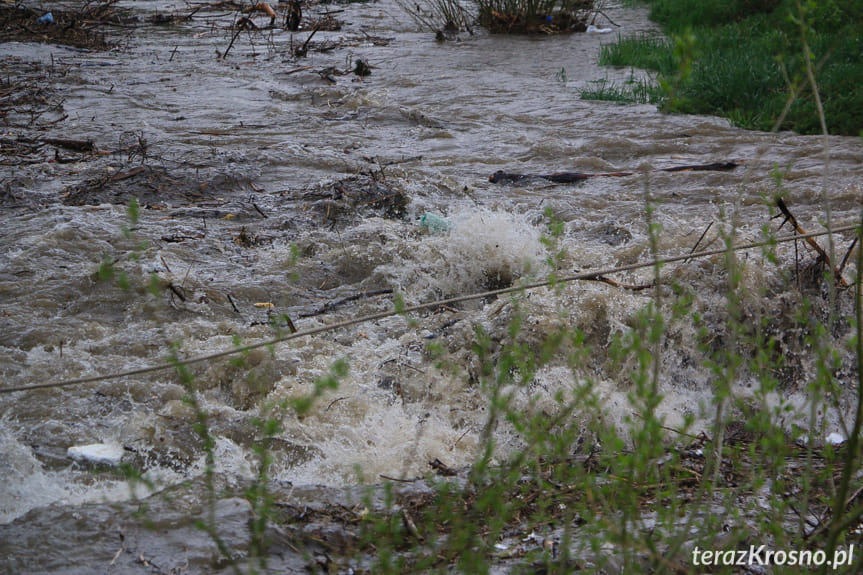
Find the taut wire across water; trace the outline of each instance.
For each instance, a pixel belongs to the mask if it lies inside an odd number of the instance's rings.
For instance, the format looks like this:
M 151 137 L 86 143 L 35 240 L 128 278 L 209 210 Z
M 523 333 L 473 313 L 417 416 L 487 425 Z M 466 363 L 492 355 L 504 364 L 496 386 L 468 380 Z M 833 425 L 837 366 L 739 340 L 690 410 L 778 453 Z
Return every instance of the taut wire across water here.
M 586 280 L 593 280 L 606 275 L 672 263 L 680 261 L 713 256 L 727 252 L 729 248 L 721 248 L 648 261 L 639 263 L 587 272 L 537 282 L 498 289 L 472 293 L 363 316 L 335 323 L 298 331 L 279 337 L 215 353 L 179 361 L 168 362 L 161 364 L 127 371 L 62 381 L 12 387 L 0 389 L 0 394 L 70 386 L 139 375 L 178 367 L 191 365 L 222 358 L 306 336 L 310 336 L 389 317 L 452 304 L 564 283 Z M 859 226 L 851 225 L 828 230 L 805 234 L 795 234 L 758 242 L 753 242 L 730 247 L 732 251 L 748 250 L 771 245 L 857 230 Z

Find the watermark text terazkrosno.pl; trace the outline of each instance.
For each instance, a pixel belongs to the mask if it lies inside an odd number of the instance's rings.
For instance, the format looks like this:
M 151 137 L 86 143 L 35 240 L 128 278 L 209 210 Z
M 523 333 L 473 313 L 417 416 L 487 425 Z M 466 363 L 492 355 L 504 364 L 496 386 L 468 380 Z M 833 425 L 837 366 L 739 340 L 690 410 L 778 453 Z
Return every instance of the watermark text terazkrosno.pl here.
M 692 565 L 697 566 L 805 566 L 817 567 L 826 565 L 836 569 L 853 564 L 855 551 L 853 543 L 846 549 L 835 549 L 832 558 L 828 558 L 826 552 L 822 550 L 776 550 L 768 549 L 766 545 L 751 545 L 748 549 L 726 550 L 715 550 L 701 549 L 696 546 L 692 552 Z

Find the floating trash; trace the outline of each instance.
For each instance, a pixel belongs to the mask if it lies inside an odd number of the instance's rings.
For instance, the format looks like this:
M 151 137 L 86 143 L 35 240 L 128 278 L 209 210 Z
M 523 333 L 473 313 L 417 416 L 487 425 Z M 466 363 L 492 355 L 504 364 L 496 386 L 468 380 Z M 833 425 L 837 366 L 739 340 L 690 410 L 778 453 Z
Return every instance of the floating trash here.
M 119 444 L 88 444 L 90 445 L 73 446 L 68 448 L 67 452 L 67 456 L 76 461 L 100 465 L 119 466 L 125 449 Z
M 432 233 L 443 233 L 449 231 L 451 224 L 449 221 L 442 217 L 426 211 L 420 219 L 420 225 L 427 228 Z
M 839 445 L 843 444 L 846 440 L 846 438 L 837 432 L 833 432 L 828 435 L 825 440 L 827 444 L 834 445 Z
M 599 28 L 594 25 L 589 25 L 586 30 L 586 33 L 591 34 L 605 34 L 610 33 L 614 30 L 611 28 Z

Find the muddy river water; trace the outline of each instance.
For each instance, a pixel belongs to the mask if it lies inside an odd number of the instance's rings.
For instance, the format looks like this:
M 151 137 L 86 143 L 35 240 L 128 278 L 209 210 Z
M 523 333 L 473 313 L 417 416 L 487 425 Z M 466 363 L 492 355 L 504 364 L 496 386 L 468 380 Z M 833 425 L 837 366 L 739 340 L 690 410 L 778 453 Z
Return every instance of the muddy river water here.
M 316 32 L 304 58 L 292 53 L 310 34 L 273 29 L 239 33 L 226 58 L 235 12 L 208 10 L 176 25 L 150 25 L 153 16 L 190 12 L 183 2 L 124 2 L 139 21 L 111 31 L 111 51 L 81 51 L 55 45 L 8 43 L 1 46 L 4 82 L 34 66 L 47 74 L 61 108 L 43 117 L 36 137 L 90 139 L 101 154 L 82 155 L 62 147 L 38 162 L 5 161 L 0 168 L 0 385 L 12 388 L 160 365 L 174 348 L 179 358 L 190 358 L 273 337 L 291 321 L 299 331 L 393 308 L 393 292 L 410 305 L 548 276 L 551 253 L 564 247 L 557 274 L 610 267 L 651 259 L 645 205 L 652 204 L 660 256 L 687 253 L 712 221 L 701 246 L 720 246 L 719 231 L 735 228 L 740 241 L 758 240 L 771 223 L 770 196 L 778 190 L 775 169 L 801 227 L 813 231 L 857 222 L 863 190 L 863 150 L 859 139 L 834 137 L 821 137 L 744 131 L 719 118 L 665 115 L 652 106 L 580 100 L 578 89 L 604 77 L 620 84 L 639 72 L 598 67 L 598 48 L 616 35 L 577 34 L 554 37 L 503 37 L 477 32 L 439 43 L 391 1 L 309 7 L 308 19 L 332 11 L 342 29 Z M 291 409 L 276 410 L 284 429 L 274 441 L 273 481 L 280 486 L 326 486 L 308 497 L 329 497 L 329 489 L 427 473 L 435 457 L 457 469 L 473 460 L 487 412 L 472 348 L 476 325 L 498 339 L 505 336 L 513 305 L 506 295 L 417 313 L 411 322 L 393 316 L 249 352 L 242 368 L 222 359 L 191 367 L 211 423 L 220 482 L 237 486 L 254 474 L 255 417 L 268 405 L 310 394 L 336 360 L 345 360 L 349 372 L 300 419 Z M 94 444 L 114 446 L 160 490 L 202 474 L 203 454 L 177 373 L 164 371 L 80 385 L 0 394 L 0 564 L 11 572 L 148 572 L 146 564 L 93 525 L 112 521 L 109 503 L 129 500 L 129 484 L 106 469 L 70 460 L 68 447 Z M 584 331 L 595 352 L 580 368 L 552 361 L 515 400 L 553 410 L 553 396 L 577 378 L 591 377 L 604 399 L 609 422 L 628 415 L 626 370 L 608 363 L 605 348 L 652 296 L 595 282 L 585 282 L 523 295 L 525 338 L 535 340 L 561 322 Z M 695 327 L 682 325 L 669 336 L 660 377 L 668 425 L 710 414 L 711 374 L 698 366 Z M 757 250 L 740 255 L 751 308 L 768 317 L 793 298 L 793 246 L 787 245 L 773 266 Z M 727 280 L 721 255 L 666 267 L 662 274 L 691 288 L 708 321 L 721 322 Z M 211 555 L 208 538 L 179 519 L 195 508 L 193 490 L 170 506 L 154 506 L 168 536 L 137 543 L 167 562 L 181 539 L 187 556 Z M 788 403 L 788 427 L 810 422 L 805 383 L 814 370 L 801 348 L 791 348 L 784 386 L 775 401 Z M 488 181 L 497 172 L 636 172 L 569 184 L 530 179 L 504 185 Z M 605 5 L 624 36 L 655 31 L 644 10 Z M 819 434 L 843 431 L 851 403 L 818 409 Z M 662 172 L 662 167 L 740 161 L 733 171 Z M 496 433 L 501 458 L 520 445 L 517 434 L 502 424 Z M 24 120 L 4 129 L 4 138 L 35 137 Z M 649 282 L 650 270 L 614 276 L 623 283 Z M 549 208 L 564 227 L 549 249 Z M 424 214 L 445 218 L 445 230 L 419 225 Z M 430 342 L 445 350 L 446 366 L 427 353 Z M 132 196 L 142 205 L 136 222 L 126 212 Z M 371 66 L 367 77 L 352 73 L 358 58 Z M 772 304 L 758 304 L 763 286 L 772 289 Z M 232 506 L 242 502 L 221 501 L 229 531 Z M 834 237 L 840 255 L 850 242 L 849 234 Z M 99 280 L 100 264 L 115 276 Z

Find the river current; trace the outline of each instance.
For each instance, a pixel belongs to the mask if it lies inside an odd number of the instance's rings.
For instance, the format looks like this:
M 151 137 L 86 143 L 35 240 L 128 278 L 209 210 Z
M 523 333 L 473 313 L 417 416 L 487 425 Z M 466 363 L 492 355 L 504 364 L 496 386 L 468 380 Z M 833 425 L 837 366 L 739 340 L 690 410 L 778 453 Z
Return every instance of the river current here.
M 641 72 L 597 66 L 599 47 L 619 35 L 656 33 L 644 10 L 607 4 L 604 10 L 619 26 L 612 35 L 576 34 L 551 37 L 503 37 L 476 31 L 440 43 L 391 1 L 323 5 L 306 10 L 310 18 L 330 10 L 342 29 L 316 32 L 305 58 L 292 53 L 310 31 L 259 30 L 239 33 L 226 58 L 235 13 L 207 11 L 177 25 L 143 25 L 155 15 L 189 12 L 186 3 L 124 2 L 141 24 L 112 32 L 115 49 L 98 53 L 30 43 L 3 44 L 4 66 L 35 65 L 50 72 L 65 120 L 43 127 L 40 137 L 91 139 L 104 154 L 72 162 L 7 163 L 0 168 L 0 184 L 5 189 L 0 230 L 0 373 L 3 387 L 40 384 L 162 364 L 173 348 L 179 358 L 195 357 L 270 338 L 287 329 L 285 314 L 299 331 L 393 308 L 393 292 L 410 305 L 548 276 L 552 252 L 566 249 L 556 265 L 558 275 L 647 261 L 652 257 L 646 213 L 659 225 L 658 256 L 685 255 L 713 221 L 700 247 L 720 247 L 719 230 L 735 230 L 739 241 L 756 241 L 782 220 L 771 220 L 770 197 L 781 187 L 802 228 L 813 231 L 857 223 L 863 189 L 863 150 L 859 139 L 745 131 L 720 118 L 663 114 L 655 106 L 581 100 L 577 90 L 603 78 L 622 84 Z M 191 367 L 215 437 L 218 473 L 229 486 L 254 475 L 255 416 L 266 406 L 309 394 L 337 359 L 347 362 L 348 374 L 300 419 L 290 409 L 277 412 L 284 429 L 275 442 L 273 476 L 281 484 L 341 486 L 423 474 L 435 458 L 456 469 L 473 461 L 486 416 L 472 348 L 477 325 L 500 340 L 514 311 L 508 295 L 421 312 L 373 321 L 252 351 L 241 368 L 224 359 Z M 77 506 L 130 498 L 127 481 L 69 458 L 68 447 L 95 444 L 115 445 L 159 490 L 203 473 L 203 455 L 177 373 L 164 370 L 142 376 L 0 395 L 0 522 L 12 533 L 23 533 L 28 512 L 64 508 L 69 526 Z M 516 399 L 531 409 L 553 409 L 553 396 L 576 378 L 591 377 L 604 401 L 609 422 L 628 417 L 626 369 L 608 363 L 606 348 L 650 300 L 652 290 L 633 291 L 597 282 L 575 282 L 556 290 L 536 289 L 521 297 L 528 342 L 564 323 L 584 332 L 596 351 L 580 368 L 552 361 Z M 669 426 L 710 415 L 711 374 L 690 360 L 698 355 L 695 328 L 683 324 L 671 331 L 663 360 L 661 409 Z M 779 263 L 770 265 L 758 250 L 740 254 L 749 311 L 769 317 L 791 304 L 794 247 L 778 247 Z M 708 322 L 722 323 L 727 281 L 722 255 L 668 266 L 661 273 L 692 288 Z M 788 428 L 810 422 L 805 382 L 814 368 L 789 347 L 790 376 L 775 401 L 788 403 Z M 635 172 L 570 184 L 528 178 L 509 185 L 489 182 L 497 170 L 522 174 Z M 842 432 L 852 407 L 842 403 L 818 411 L 819 434 Z M 662 168 L 736 161 L 735 170 L 667 172 Z M 496 438 L 501 457 L 519 446 L 518 434 L 501 425 Z M 650 269 L 613 276 L 630 285 L 651 281 Z M 425 214 L 444 218 L 446 230 L 419 225 Z M 550 211 L 564 226 L 550 249 Z M 431 342 L 446 351 L 445 366 L 427 352 Z M 135 222 L 126 207 L 133 196 L 142 206 Z M 833 238 L 840 259 L 852 236 Z M 352 73 L 358 58 L 370 65 L 369 76 Z M 759 304 L 762 287 L 770 286 L 775 299 Z M 99 265 L 115 270 L 113 278 L 99 280 Z M 12 126 L 6 137 L 26 133 Z

